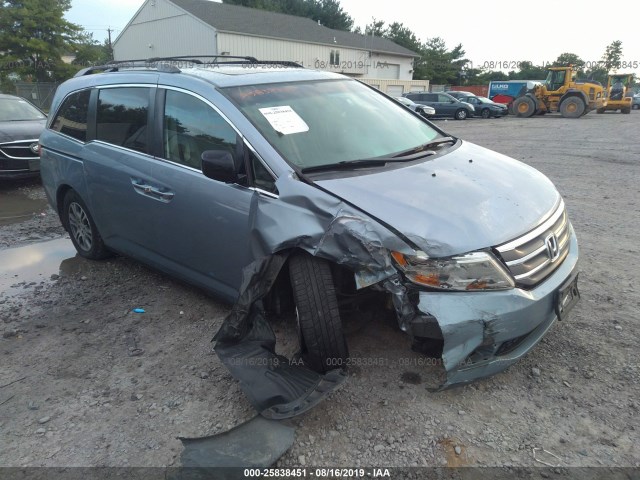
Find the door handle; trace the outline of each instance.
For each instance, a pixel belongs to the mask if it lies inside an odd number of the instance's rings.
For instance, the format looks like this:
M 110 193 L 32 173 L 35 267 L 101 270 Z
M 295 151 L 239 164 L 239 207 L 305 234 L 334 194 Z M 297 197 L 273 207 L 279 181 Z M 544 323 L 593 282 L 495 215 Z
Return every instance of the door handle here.
M 173 192 L 167 190 L 152 186 L 139 179 L 132 179 L 131 181 L 134 189 L 140 193 L 160 201 L 167 202 L 171 201 L 175 195 Z

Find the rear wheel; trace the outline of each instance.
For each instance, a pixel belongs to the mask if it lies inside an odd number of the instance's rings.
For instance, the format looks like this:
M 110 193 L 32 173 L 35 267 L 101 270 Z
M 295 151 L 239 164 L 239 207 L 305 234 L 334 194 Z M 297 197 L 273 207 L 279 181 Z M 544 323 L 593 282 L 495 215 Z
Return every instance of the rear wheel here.
M 519 117 L 523 117 L 527 118 L 532 116 L 535 112 L 536 106 L 533 100 L 529 97 L 520 97 L 514 100 L 513 105 L 513 110 L 515 115 Z
M 487 108 L 483 108 L 481 112 L 481 115 L 483 119 L 487 119 L 491 117 L 490 110 Z
M 327 261 L 302 253 L 291 257 L 289 264 L 290 275 L 298 322 L 302 358 L 307 366 L 316 371 L 324 372 L 337 368 L 346 366 L 346 360 L 348 356 L 348 348 L 344 337 L 331 269 Z
M 459 120 L 463 120 L 467 118 L 468 114 L 466 109 L 462 108 L 458 110 L 457 110 L 454 115 L 454 119 Z
M 96 260 L 108 257 L 110 253 L 106 248 L 86 205 L 77 193 L 70 189 L 65 196 L 63 201 L 62 220 L 70 235 L 72 242 L 78 253 L 83 257 Z
M 626 114 L 630 114 L 630 108 L 623 108 L 622 110 L 621 108 L 621 113 Z
M 586 107 L 584 102 L 580 97 L 573 96 L 565 99 L 560 105 L 560 112 L 563 117 L 570 118 L 577 118 L 581 116 L 585 113 Z

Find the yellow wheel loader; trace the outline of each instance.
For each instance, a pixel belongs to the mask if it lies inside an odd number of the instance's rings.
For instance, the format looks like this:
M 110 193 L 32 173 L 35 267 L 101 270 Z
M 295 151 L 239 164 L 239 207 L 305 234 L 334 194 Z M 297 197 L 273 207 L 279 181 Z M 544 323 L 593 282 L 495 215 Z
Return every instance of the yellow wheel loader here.
M 605 90 L 606 104 L 596 110 L 600 114 L 606 111 L 615 111 L 619 110 L 624 114 L 628 114 L 631 112 L 633 99 L 633 93 L 630 87 L 633 81 L 633 74 L 609 74 L 606 91 Z
M 563 117 L 572 118 L 578 118 L 592 110 L 596 110 L 606 105 L 604 98 L 604 89 L 600 83 L 589 80 L 575 81 L 576 72 L 571 65 L 564 67 L 552 67 L 547 70 L 548 74 L 546 79 L 542 84 L 538 83 L 525 93 L 514 100 L 512 110 L 517 117 L 530 117 L 535 114 L 540 115 L 551 112 L 559 112 Z

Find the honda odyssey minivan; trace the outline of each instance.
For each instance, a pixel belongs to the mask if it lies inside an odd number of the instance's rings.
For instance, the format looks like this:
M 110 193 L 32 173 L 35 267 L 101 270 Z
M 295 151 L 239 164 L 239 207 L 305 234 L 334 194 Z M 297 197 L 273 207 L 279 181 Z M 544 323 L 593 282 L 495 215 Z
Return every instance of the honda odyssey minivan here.
M 84 70 L 57 89 L 46 131 L 41 136 L 41 172 L 46 193 L 80 256 L 97 260 L 116 252 L 136 259 L 239 305 L 233 314 L 245 318 L 262 309 L 293 312 L 299 331 L 301 358 L 309 369 L 322 373 L 348 364 L 349 355 L 342 324 L 354 309 L 373 298 L 383 299 L 396 313 L 400 328 L 419 346 L 435 346 L 448 376 L 442 387 L 465 383 L 503 370 L 532 349 L 557 320 L 564 319 L 579 298 L 577 283 L 578 244 L 561 195 L 547 177 L 521 162 L 450 135 L 374 88 L 339 74 L 233 57 L 228 64 L 194 61 L 113 64 Z M 233 331 L 237 339 L 251 329 L 249 325 Z

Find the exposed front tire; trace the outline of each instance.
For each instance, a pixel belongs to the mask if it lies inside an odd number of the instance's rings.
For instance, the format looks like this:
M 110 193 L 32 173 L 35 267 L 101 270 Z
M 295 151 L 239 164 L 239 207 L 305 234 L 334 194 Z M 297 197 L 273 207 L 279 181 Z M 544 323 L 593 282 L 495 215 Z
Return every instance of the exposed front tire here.
M 569 97 L 562 101 L 560 105 L 560 112 L 563 117 L 570 118 L 578 118 L 584 114 L 586 109 L 586 106 L 584 102 L 581 98 L 573 96 L 574 97 Z
M 621 113 L 626 114 L 630 114 L 630 108 L 623 108 L 622 110 L 621 108 Z
M 520 97 L 514 100 L 513 105 L 513 110 L 514 114 L 518 117 L 522 117 L 526 118 L 530 117 L 535 113 L 536 107 L 535 103 L 530 97 L 524 96 L 525 97 Z
M 301 253 L 291 257 L 289 264 L 289 269 L 298 323 L 302 358 L 306 365 L 313 370 L 323 373 L 333 369 L 346 366 L 346 360 L 348 356 L 348 350 L 343 331 L 330 265 L 325 260 L 317 258 L 305 253 Z
M 487 119 L 490 118 L 491 114 L 489 109 L 487 108 L 483 109 L 482 108 L 481 115 L 483 119 Z
M 454 115 L 454 119 L 459 120 L 463 120 L 467 118 L 468 116 L 467 110 L 465 109 L 460 109 L 456 111 Z
M 80 255 L 86 258 L 96 260 L 105 258 L 112 255 L 106 248 L 94 222 L 85 203 L 75 191 L 69 190 L 63 200 L 62 220 L 70 235 L 72 242 L 78 253 Z

